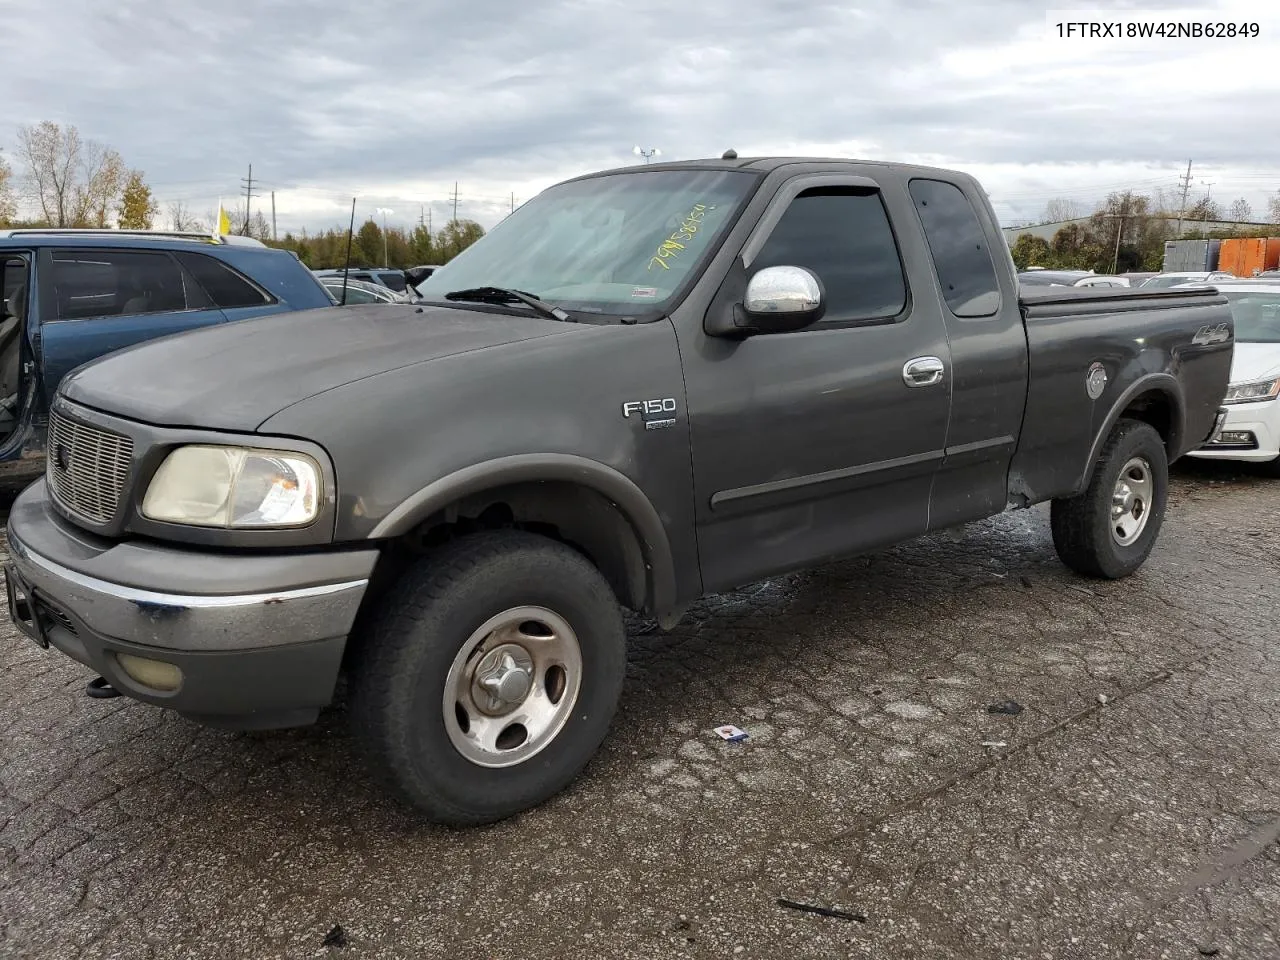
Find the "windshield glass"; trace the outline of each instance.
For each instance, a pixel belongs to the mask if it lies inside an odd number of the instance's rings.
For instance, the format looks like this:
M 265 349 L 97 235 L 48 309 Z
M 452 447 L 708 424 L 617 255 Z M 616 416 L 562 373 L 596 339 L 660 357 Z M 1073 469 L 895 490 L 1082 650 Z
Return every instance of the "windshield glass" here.
M 1280 286 L 1274 291 L 1225 292 L 1233 316 L 1236 342 L 1280 343 Z
M 544 191 L 503 220 L 492 231 L 435 272 L 416 288 L 424 298 L 437 299 L 448 293 L 482 286 L 521 290 L 565 309 L 616 315 L 635 315 L 662 307 L 717 244 L 756 180 L 755 173 L 691 169 L 617 174 L 561 184 Z

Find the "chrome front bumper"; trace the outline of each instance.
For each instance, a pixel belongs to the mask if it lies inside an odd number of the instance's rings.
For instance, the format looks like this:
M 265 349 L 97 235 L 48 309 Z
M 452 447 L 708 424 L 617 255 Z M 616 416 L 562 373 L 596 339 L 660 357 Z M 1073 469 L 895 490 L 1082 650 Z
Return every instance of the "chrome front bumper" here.
M 309 722 L 332 697 L 344 650 L 379 553 L 375 550 L 295 552 L 269 555 L 188 550 L 151 543 L 105 541 L 70 526 L 50 509 L 44 481 L 38 481 L 16 498 L 8 522 L 9 562 L 5 568 L 11 619 L 40 646 L 53 647 L 98 672 L 123 694 L 220 725 L 261 728 Z M 122 668 L 121 654 L 169 663 L 181 670 L 182 684 L 177 690 L 158 690 L 137 682 Z

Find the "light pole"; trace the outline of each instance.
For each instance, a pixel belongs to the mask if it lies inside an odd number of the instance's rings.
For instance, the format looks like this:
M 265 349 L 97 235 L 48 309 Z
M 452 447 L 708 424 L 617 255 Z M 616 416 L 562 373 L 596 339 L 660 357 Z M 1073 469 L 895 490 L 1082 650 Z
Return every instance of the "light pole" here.
M 1202 222 L 1207 222 L 1209 219 L 1211 191 L 1215 181 L 1210 181 L 1202 180 L 1201 183 L 1207 187 L 1205 196 Z
M 632 150 L 635 155 L 644 157 L 646 165 L 649 163 L 652 157 L 661 155 L 661 151 L 655 147 L 644 149 L 637 144 Z
M 382 233 L 384 248 L 384 268 L 389 268 L 389 262 L 387 241 L 386 220 L 386 215 L 395 213 L 391 209 L 379 207 L 376 211 L 382 215 Z

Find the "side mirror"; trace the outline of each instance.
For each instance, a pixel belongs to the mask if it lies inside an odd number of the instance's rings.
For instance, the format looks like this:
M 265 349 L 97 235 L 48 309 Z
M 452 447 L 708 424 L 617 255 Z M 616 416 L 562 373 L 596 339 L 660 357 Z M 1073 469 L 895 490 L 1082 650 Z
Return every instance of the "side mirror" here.
M 803 267 L 789 266 L 775 266 L 762 269 L 750 278 L 740 310 L 735 310 L 735 325 L 743 335 L 751 335 L 788 332 L 805 328 L 820 319 L 825 311 L 825 299 L 821 281 L 813 272 Z

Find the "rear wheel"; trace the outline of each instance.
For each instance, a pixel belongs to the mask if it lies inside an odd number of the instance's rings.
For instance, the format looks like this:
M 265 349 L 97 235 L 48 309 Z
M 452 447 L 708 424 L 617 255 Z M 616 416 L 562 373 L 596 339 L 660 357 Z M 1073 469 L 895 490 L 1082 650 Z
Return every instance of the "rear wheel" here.
M 455 541 L 410 569 L 390 592 L 353 665 L 352 718 L 374 769 L 411 804 L 437 822 L 459 826 L 492 822 L 533 807 L 565 788 L 580 772 L 599 748 L 615 713 L 625 671 L 625 633 L 620 609 L 606 580 L 586 558 L 557 541 L 518 531 L 495 531 Z
M 1052 501 L 1051 527 L 1057 555 L 1070 568 L 1087 576 L 1116 579 L 1130 575 L 1144 563 L 1159 534 L 1167 501 L 1168 471 L 1166 449 L 1157 431 L 1145 422 L 1124 419 L 1118 422 L 1103 449 L 1088 488 L 1076 497 Z

